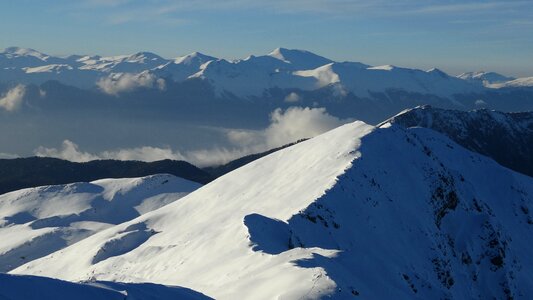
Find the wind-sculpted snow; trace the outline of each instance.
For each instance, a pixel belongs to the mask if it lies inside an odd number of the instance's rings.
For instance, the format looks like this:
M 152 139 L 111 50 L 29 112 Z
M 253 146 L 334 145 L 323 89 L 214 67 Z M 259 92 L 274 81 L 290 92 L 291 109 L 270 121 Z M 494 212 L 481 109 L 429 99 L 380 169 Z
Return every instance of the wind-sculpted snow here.
M 197 189 L 200 185 L 171 175 L 155 175 L 141 178 L 99 180 L 89 183 L 78 183 L 55 186 L 48 186 L 26 189 L 5 194 L 0 196 L 0 238 L 3 242 L 0 246 L 0 272 L 5 272 L 34 259 L 47 255 L 79 241 L 99 231 L 135 218 L 142 214 L 156 209 L 176 200 Z M 132 227 L 119 239 L 121 246 L 117 247 L 111 242 L 105 245 L 106 253 L 97 255 L 96 260 L 102 260 L 117 253 L 123 253 L 148 239 L 153 234 L 150 230 Z M 127 247 L 123 246 L 127 242 Z
M 533 283 L 529 273 L 533 266 L 529 245 L 533 239 L 531 210 L 533 190 L 533 179 L 502 167 L 490 159 L 464 149 L 445 137 L 431 130 L 419 128 L 407 129 L 389 124 L 378 128 L 355 122 L 274 153 L 231 172 L 176 202 L 94 235 L 64 249 L 17 268 L 12 273 L 42 275 L 77 281 L 90 279 L 155 283 L 186 286 L 218 299 L 312 299 L 326 297 L 345 299 L 357 296 L 370 299 L 473 299 L 532 298 Z M 93 259 L 107 245 L 118 246 L 120 239 L 131 232 L 154 233 L 135 240 L 134 245 L 102 260 Z M 132 243 L 126 238 L 124 245 Z
M 145 224 L 142 223 L 138 224 L 131 225 L 122 232 L 121 231 L 119 236 L 115 239 L 107 241 L 96 254 L 93 259 L 92 263 L 95 264 L 99 262 L 114 256 L 119 256 L 131 251 L 137 247 L 141 245 L 157 232 L 147 229 Z

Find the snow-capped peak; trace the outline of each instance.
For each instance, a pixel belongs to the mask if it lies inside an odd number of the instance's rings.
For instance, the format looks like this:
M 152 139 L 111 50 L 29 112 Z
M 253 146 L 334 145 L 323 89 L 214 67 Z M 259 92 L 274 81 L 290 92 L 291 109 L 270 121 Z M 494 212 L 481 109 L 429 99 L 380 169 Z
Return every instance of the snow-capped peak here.
M 9 47 L 5 49 L 3 53 L 9 57 L 34 57 L 44 61 L 48 58 L 50 57 L 50 56 L 30 48 L 13 47 Z
M 282 48 L 277 48 L 267 55 L 269 56 L 293 65 L 295 69 L 302 70 L 307 70 L 314 69 L 334 61 L 305 50 L 290 49 Z
M 187 55 L 179 57 L 174 60 L 174 63 L 179 64 L 184 64 L 189 65 L 197 63 L 200 63 L 200 65 L 204 63 L 212 60 L 216 60 L 216 58 L 211 56 L 206 55 L 199 52 L 194 52 Z
M 434 74 L 438 75 L 442 77 L 449 77 L 449 75 L 443 71 L 439 69 L 434 67 L 435 68 L 432 68 L 426 71 L 427 73 Z
M 156 61 L 164 61 L 164 59 L 158 55 L 150 52 L 139 52 L 129 56 L 126 60 L 129 62 L 133 62 L 146 63 Z

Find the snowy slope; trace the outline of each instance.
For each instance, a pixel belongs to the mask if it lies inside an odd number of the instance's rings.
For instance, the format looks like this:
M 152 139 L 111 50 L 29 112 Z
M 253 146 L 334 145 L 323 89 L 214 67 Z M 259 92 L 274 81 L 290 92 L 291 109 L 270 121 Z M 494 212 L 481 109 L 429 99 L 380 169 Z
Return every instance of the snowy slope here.
M 461 93 L 479 92 L 481 89 L 465 81 L 452 77 L 437 69 L 433 69 L 426 71 L 397 67 L 388 65 L 384 66 L 371 67 L 358 63 L 333 63 L 313 70 L 295 72 L 295 75 L 309 78 L 313 78 L 315 82 L 314 87 L 319 88 L 331 85 L 337 85 L 347 92 L 351 92 L 362 97 L 368 97 L 371 92 L 378 93 L 382 93 L 388 90 L 401 90 L 423 94 L 429 94 L 447 97 Z
M 106 57 L 85 57 L 77 60 L 84 65 L 79 68 L 85 70 L 95 70 L 110 73 L 139 73 L 143 71 L 149 70 L 168 63 L 169 61 L 153 53 L 147 52 L 141 52 L 129 55 Z
M 383 123 L 391 123 L 407 127 L 422 127 L 429 128 L 442 133 L 469 150 L 491 157 L 504 166 L 533 177 L 533 112 L 505 113 L 483 109 L 468 112 L 435 108 L 430 106 L 422 106 L 404 111 Z
M 505 82 L 501 83 L 494 84 L 489 87 L 494 88 L 516 88 L 533 87 L 533 77 L 523 77 L 525 78 L 520 78 Z
M 213 60 L 217 60 L 216 58 L 196 52 L 177 58 L 173 61 L 155 68 L 154 72 L 161 77 L 168 77 L 173 79 L 176 81 L 183 81 L 201 70 L 202 65 Z
M 260 96 L 269 89 L 274 88 L 298 89 L 311 91 L 332 85 L 336 90 L 345 93 L 351 92 L 360 97 L 369 97 L 372 92 L 381 93 L 391 90 L 402 90 L 410 92 L 448 97 L 454 94 L 480 92 L 483 88 L 467 81 L 452 77 L 437 69 L 426 71 L 388 66 L 373 67 L 357 62 L 347 62 L 339 63 L 331 62 L 313 69 L 295 69 L 290 61 L 271 58 L 277 56 L 252 56 L 244 60 L 232 62 L 223 60 L 211 62 L 205 65 L 204 69 L 193 76 L 209 80 L 219 93 L 228 92 L 241 97 Z
M 457 77 L 464 80 L 471 82 L 476 82 L 481 84 L 486 87 L 495 89 L 502 88 L 514 88 L 529 87 L 533 87 L 533 77 L 529 77 L 517 78 L 506 76 L 493 72 L 487 72 L 482 71 L 478 72 L 469 72 L 458 75 Z
M 277 48 L 267 55 L 277 59 L 289 64 L 291 69 L 298 70 L 303 70 L 314 69 L 319 67 L 334 62 L 331 60 L 326 58 L 304 50 L 300 50 L 281 48 Z
M 31 188 L 0 195 L 0 259 L 0 272 L 6 272 L 20 265 L 63 248 L 108 227 L 130 220 L 142 214 L 161 207 L 186 195 L 201 185 L 170 175 L 154 175 L 148 177 L 125 179 L 109 179 L 99 180 L 89 183 L 76 183 L 72 184 Z
M 371 127 L 358 121 L 267 156 L 220 178 L 176 202 L 127 222 L 100 232 L 69 247 L 16 269 L 12 273 L 42 275 L 71 280 L 94 279 L 133 282 L 151 282 L 188 287 L 218 299 L 310 299 L 328 296 L 343 299 L 359 296 L 369 299 L 453 299 L 533 298 L 533 280 L 529 274 L 533 264 L 529 246 L 533 239 L 530 211 L 532 206 L 533 179 L 513 172 L 484 157 L 466 150 L 436 132 L 420 128 L 406 129 L 396 126 Z
M 61 64 L 68 63 L 68 60 L 56 57 L 51 56 L 40 52 L 33 49 L 16 47 L 9 47 L 0 53 L 0 65 L 4 68 L 18 68 L 27 67 L 29 68 L 52 64 Z
M 469 72 L 463 73 L 457 76 L 458 78 L 469 81 L 479 83 L 489 88 L 492 84 L 496 84 L 503 83 L 509 81 L 516 79 L 515 78 L 502 75 L 498 73 L 492 72 L 479 71 L 477 72 Z
M 251 56 L 245 59 L 234 61 L 221 60 L 211 61 L 202 66 L 200 71 L 189 78 L 200 78 L 209 82 L 214 88 L 217 94 L 221 95 L 228 92 L 239 97 L 262 96 L 268 88 L 278 87 L 282 88 L 297 87 L 304 89 L 312 89 L 312 85 L 306 85 L 306 82 L 294 77 L 291 73 L 292 65 L 288 62 L 269 56 Z
M 40 300 L 44 299 L 63 300 L 131 300 L 162 300 L 181 299 L 185 300 L 194 299 L 212 299 L 206 296 L 188 289 L 179 287 L 171 287 L 160 285 L 146 283 L 134 284 L 107 282 L 101 282 L 73 283 L 49 278 L 33 276 L 17 276 L 4 274 L 0 274 L 0 299 L 5 300 L 15 300 L 19 299 L 30 300 Z

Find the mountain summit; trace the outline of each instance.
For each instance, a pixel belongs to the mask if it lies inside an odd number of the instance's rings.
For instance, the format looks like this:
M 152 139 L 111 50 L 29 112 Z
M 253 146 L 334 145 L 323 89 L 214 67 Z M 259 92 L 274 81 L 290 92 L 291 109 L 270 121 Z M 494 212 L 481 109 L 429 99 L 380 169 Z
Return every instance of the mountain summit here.
M 311 52 L 303 50 L 294 50 L 282 48 L 277 48 L 267 55 L 269 56 L 289 63 L 296 69 L 301 70 L 314 69 L 329 63 L 334 62 L 331 60 L 315 54 Z

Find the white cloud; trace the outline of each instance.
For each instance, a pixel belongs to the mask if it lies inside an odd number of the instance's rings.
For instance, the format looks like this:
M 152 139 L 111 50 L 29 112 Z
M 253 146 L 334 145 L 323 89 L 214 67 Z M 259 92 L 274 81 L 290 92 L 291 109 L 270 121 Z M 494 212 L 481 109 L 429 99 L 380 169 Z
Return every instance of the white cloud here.
M 256 130 L 234 129 L 226 130 L 226 136 L 229 142 L 234 145 L 234 149 L 219 149 L 200 151 L 185 154 L 190 161 L 204 163 L 204 165 L 214 165 L 224 163 L 237 158 L 250 154 L 262 152 L 292 143 L 305 138 L 311 138 L 351 121 L 352 120 L 343 120 L 328 114 L 324 108 L 311 108 L 291 107 L 286 110 L 278 109 L 274 110 L 270 117 L 270 125 L 266 128 L 262 130 Z
M 223 147 L 182 152 L 166 147 L 162 148 L 148 146 L 111 150 L 95 153 L 84 152 L 73 141 L 64 140 L 60 148 L 53 148 L 39 147 L 33 153 L 38 156 L 54 157 L 77 162 L 84 162 L 99 159 L 154 161 L 166 159 L 179 160 L 184 160 L 201 167 L 205 166 L 220 165 L 243 156 L 268 150 L 291 143 L 304 138 L 310 138 L 332 129 L 345 123 L 350 120 L 342 120 L 328 114 L 324 108 L 306 108 L 295 107 L 285 110 L 277 109 L 271 113 L 271 124 L 263 130 L 255 130 L 232 129 L 224 130 L 226 136 L 233 147 L 227 149 Z
M 280 109 L 273 111 L 271 115 L 271 123 L 266 129 L 257 131 L 245 130 L 231 130 L 227 132 L 228 139 L 234 144 L 246 147 L 250 147 L 257 151 L 263 151 L 288 144 L 304 138 L 311 138 L 341 125 L 351 120 L 342 120 L 336 117 L 329 115 L 324 108 L 310 108 L 292 107 L 284 111 Z
M 4 96 L 0 98 L 0 108 L 10 112 L 13 111 L 17 110 L 19 108 L 23 101 L 24 96 L 26 92 L 26 87 L 23 85 L 19 84 L 13 88 L 8 91 Z
M 330 115 L 327 112 L 324 108 L 303 108 L 296 107 L 288 109 L 284 112 L 280 109 L 275 110 L 271 116 L 271 125 L 265 130 L 266 144 L 270 147 L 277 147 L 304 138 L 310 138 L 330 130 L 347 122 Z
M 185 160 L 197 166 L 203 167 L 208 166 L 214 166 L 224 164 L 228 162 L 242 157 L 247 155 L 252 154 L 251 149 L 245 148 L 235 148 L 231 149 L 223 148 L 212 148 L 214 149 L 209 149 L 190 151 L 185 154 Z
M 298 102 L 301 100 L 300 96 L 296 93 L 295 92 L 291 92 L 290 94 L 285 97 L 284 101 L 287 102 L 291 103 Z
M 83 152 L 79 149 L 78 145 L 68 140 L 64 140 L 60 149 L 54 148 L 48 148 L 41 146 L 34 151 L 35 156 L 50 157 L 54 157 L 76 162 L 84 162 L 93 160 L 100 159 L 97 155 L 94 155 L 87 152 Z
M 125 92 L 130 92 L 136 89 L 141 88 L 157 88 L 161 90 L 165 90 L 165 81 L 151 73 L 147 72 L 143 72 L 138 74 L 130 73 L 115 73 L 101 79 L 97 82 L 97 86 L 104 92 L 108 94 L 115 95 Z

